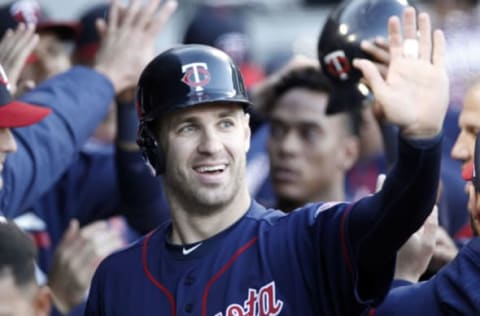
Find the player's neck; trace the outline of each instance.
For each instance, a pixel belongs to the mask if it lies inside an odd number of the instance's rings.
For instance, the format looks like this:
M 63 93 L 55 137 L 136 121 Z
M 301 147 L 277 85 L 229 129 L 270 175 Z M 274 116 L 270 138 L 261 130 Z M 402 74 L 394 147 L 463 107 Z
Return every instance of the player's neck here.
M 332 186 L 329 188 L 322 190 L 316 195 L 309 198 L 305 200 L 294 200 L 292 199 L 279 197 L 277 201 L 277 208 L 285 212 L 289 212 L 295 209 L 303 206 L 309 203 L 316 202 L 341 201 L 345 201 L 345 191 L 342 184 L 336 186 Z
M 251 202 L 251 198 L 248 192 L 247 188 L 238 193 L 228 204 L 216 207 L 210 206 L 208 212 L 192 211 L 192 207 L 203 207 L 199 206 L 186 205 L 174 199 L 169 199 L 173 225 L 172 234 L 169 241 L 174 244 L 192 244 L 209 238 L 221 232 L 229 227 L 239 220 L 249 209 Z

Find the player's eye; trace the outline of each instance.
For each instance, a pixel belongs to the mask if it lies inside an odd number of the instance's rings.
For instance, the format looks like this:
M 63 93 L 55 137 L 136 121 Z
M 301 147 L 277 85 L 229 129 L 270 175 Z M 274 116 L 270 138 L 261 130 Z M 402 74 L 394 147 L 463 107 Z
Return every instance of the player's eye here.
M 179 134 L 186 134 L 194 132 L 196 130 L 196 126 L 194 124 L 188 123 L 189 124 L 184 124 L 178 127 L 177 132 Z
M 232 119 L 224 119 L 220 121 L 219 125 L 222 129 L 226 129 L 230 128 L 234 126 L 234 123 Z
M 308 124 L 308 125 L 301 126 L 300 130 L 299 132 L 303 141 L 309 143 L 313 143 L 318 140 L 321 139 L 322 135 L 320 128 L 316 126 Z
M 272 138 L 278 141 L 282 140 L 285 136 L 287 132 L 287 127 L 284 125 L 278 122 L 272 122 L 270 126 L 270 134 Z

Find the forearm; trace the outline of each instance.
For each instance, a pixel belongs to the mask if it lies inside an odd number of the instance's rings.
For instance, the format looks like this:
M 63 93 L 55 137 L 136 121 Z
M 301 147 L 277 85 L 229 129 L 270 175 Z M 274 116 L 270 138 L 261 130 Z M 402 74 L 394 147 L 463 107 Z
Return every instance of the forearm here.
M 156 227 L 161 223 L 169 218 L 169 212 L 162 184 L 159 177 L 154 177 L 142 157 L 140 151 L 134 152 L 117 148 L 117 172 L 120 190 L 127 218 L 130 225 L 139 232 L 144 234 Z
M 438 184 L 441 152 L 441 136 L 426 142 L 420 141 L 410 142 L 400 139 L 397 162 L 387 177 L 381 191 L 372 196 L 362 199 L 353 206 L 347 222 L 347 238 L 352 246 L 352 252 L 353 263 L 356 268 L 356 281 L 358 292 L 363 297 L 382 297 L 389 288 L 389 281 L 393 276 L 396 252 L 406 241 L 424 222 L 434 206 Z M 383 278 L 378 277 L 379 271 L 383 271 Z M 380 283 L 374 283 L 370 280 L 381 280 Z
M 363 199 L 356 203 L 351 212 L 349 223 L 350 239 L 353 243 L 359 245 L 358 249 L 359 259 L 364 264 L 375 264 L 383 261 L 389 257 L 393 257 L 396 252 L 415 231 L 422 225 L 434 206 L 438 187 L 441 156 L 441 135 L 429 141 L 406 141 L 400 138 L 398 159 L 385 181 L 382 190 L 372 196 Z
M 13 130 L 18 146 L 18 151 L 7 159 L 4 170 L 5 185 L 4 190 L 0 190 L 2 209 L 8 217 L 12 217 L 20 211 L 25 209 L 49 189 L 59 178 L 71 163 L 77 152 L 92 133 L 98 124 L 104 117 L 113 98 L 113 90 L 111 84 L 105 77 L 94 71 L 84 68 L 76 67 L 71 70 L 47 81 L 31 92 L 25 95 L 20 99 L 28 102 L 53 108 L 53 113 L 43 121 L 31 126 Z

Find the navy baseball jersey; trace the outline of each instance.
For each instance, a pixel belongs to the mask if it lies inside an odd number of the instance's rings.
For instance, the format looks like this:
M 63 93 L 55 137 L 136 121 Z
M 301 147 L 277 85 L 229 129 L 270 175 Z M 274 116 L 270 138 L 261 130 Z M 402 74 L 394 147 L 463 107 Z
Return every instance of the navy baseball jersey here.
M 356 245 L 346 244 L 343 212 L 348 208 L 349 204 L 314 204 L 287 216 L 279 211 L 266 210 L 254 202 L 245 216 L 230 228 L 216 236 L 197 244 L 182 247 L 169 244 L 166 238 L 170 225 L 163 226 L 129 249 L 107 259 L 98 271 L 87 310 L 89 315 L 208 315 L 216 316 L 252 315 L 346 315 L 355 310 L 352 277 L 349 267 L 349 248 Z M 391 271 L 378 271 L 380 278 L 390 279 Z M 128 280 L 129 287 L 121 286 Z
M 480 315 L 480 293 L 479 289 L 480 279 L 480 238 L 475 238 L 465 245 L 454 260 L 440 271 L 436 276 L 429 280 L 416 284 L 397 287 L 390 292 L 385 301 L 376 309 L 371 309 L 364 315 L 375 316 L 391 316 L 420 315 L 437 316 L 458 315 L 467 316 Z
M 85 315 L 199 315 L 203 316 L 276 315 L 359 315 L 366 307 L 378 304 L 388 292 L 393 274 L 396 251 L 422 224 L 434 205 L 439 176 L 441 143 L 439 136 L 427 141 L 399 141 L 399 160 L 387 178 L 381 192 L 353 203 L 321 203 L 311 204 L 288 214 L 274 210 L 267 210 L 254 201 L 244 216 L 232 226 L 211 238 L 192 245 L 172 245 L 167 241 L 172 228 L 171 223 L 166 223 L 132 246 L 109 257 L 102 262 L 94 276 Z

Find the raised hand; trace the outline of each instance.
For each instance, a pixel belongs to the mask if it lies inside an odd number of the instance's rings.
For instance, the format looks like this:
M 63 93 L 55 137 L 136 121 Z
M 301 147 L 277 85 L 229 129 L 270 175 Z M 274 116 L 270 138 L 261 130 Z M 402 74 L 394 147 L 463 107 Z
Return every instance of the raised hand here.
M 5 34 L 0 42 L 0 64 L 2 65 L 9 80 L 10 93 L 13 95 L 17 94 L 17 87 L 23 83 L 19 82 L 21 72 L 29 56 L 31 55 L 37 44 L 39 39 L 38 35 L 35 33 L 35 29 L 33 25 L 27 26 L 21 22 L 15 30 L 9 29 Z
M 144 68 L 155 56 L 155 43 L 160 32 L 175 10 L 177 5 L 176 1 L 167 1 L 153 0 L 149 0 L 146 5 L 142 5 L 141 0 L 132 0 L 127 7 L 121 7 L 117 0 L 113 0 L 110 8 L 109 15 L 108 24 L 102 20 L 97 21 L 97 27 L 102 38 L 102 42 L 97 56 L 95 69 L 104 74 L 112 81 L 115 91 L 119 93 L 130 87 L 135 87 L 141 72 Z
M 111 229 L 106 221 L 96 221 L 82 228 L 79 227 L 78 221 L 72 220 L 59 245 L 55 251 L 48 278 L 48 284 L 52 292 L 53 300 L 58 309 L 65 314 L 69 312 L 77 305 L 83 301 L 87 290 L 90 284 L 94 273 L 101 260 L 113 252 L 120 249 L 124 246 L 124 242 L 119 232 Z
M 445 41 L 443 33 L 438 30 L 433 33 L 433 47 L 432 47 L 431 24 L 428 14 L 422 13 L 418 15 L 419 27 L 419 36 L 417 41 L 416 12 L 412 7 L 405 9 L 403 19 L 403 35 L 399 17 L 392 17 L 389 21 L 389 47 L 391 60 L 386 79 L 383 79 L 379 71 L 371 61 L 363 59 L 354 60 L 354 66 L 361 70 L 366 81 L 372 90 L 377 101 L 376 113 L 380 112 L 388 121 L 399 126 L 402 134 L 407 137 L 414 138 L 426 138 L 434 136 L 441 131 L 442 126 L 449 100 L 448 79 L 444 62 L 445 56 Z M 412 44 L 418 43 L 418 50 Z
M 382 37 L 377 37 L 372 42 L 365 40 L 361 42 L 361 47 L 364 52 L 371 56 L 374 63 L 378 69 L 381 75 L 384 80 L 387 76 L 389 63 L 390 63 L 390 56 L 388 42 Z
M 438 227 L 438 211 L 436 205 L 422 227 L 415 233 L 408 240 L 399 250 L 397 256 L 395 270 L 395 279 L 400 279 L 416 283 L 427 269 L 435 250 L 437 238 Z

